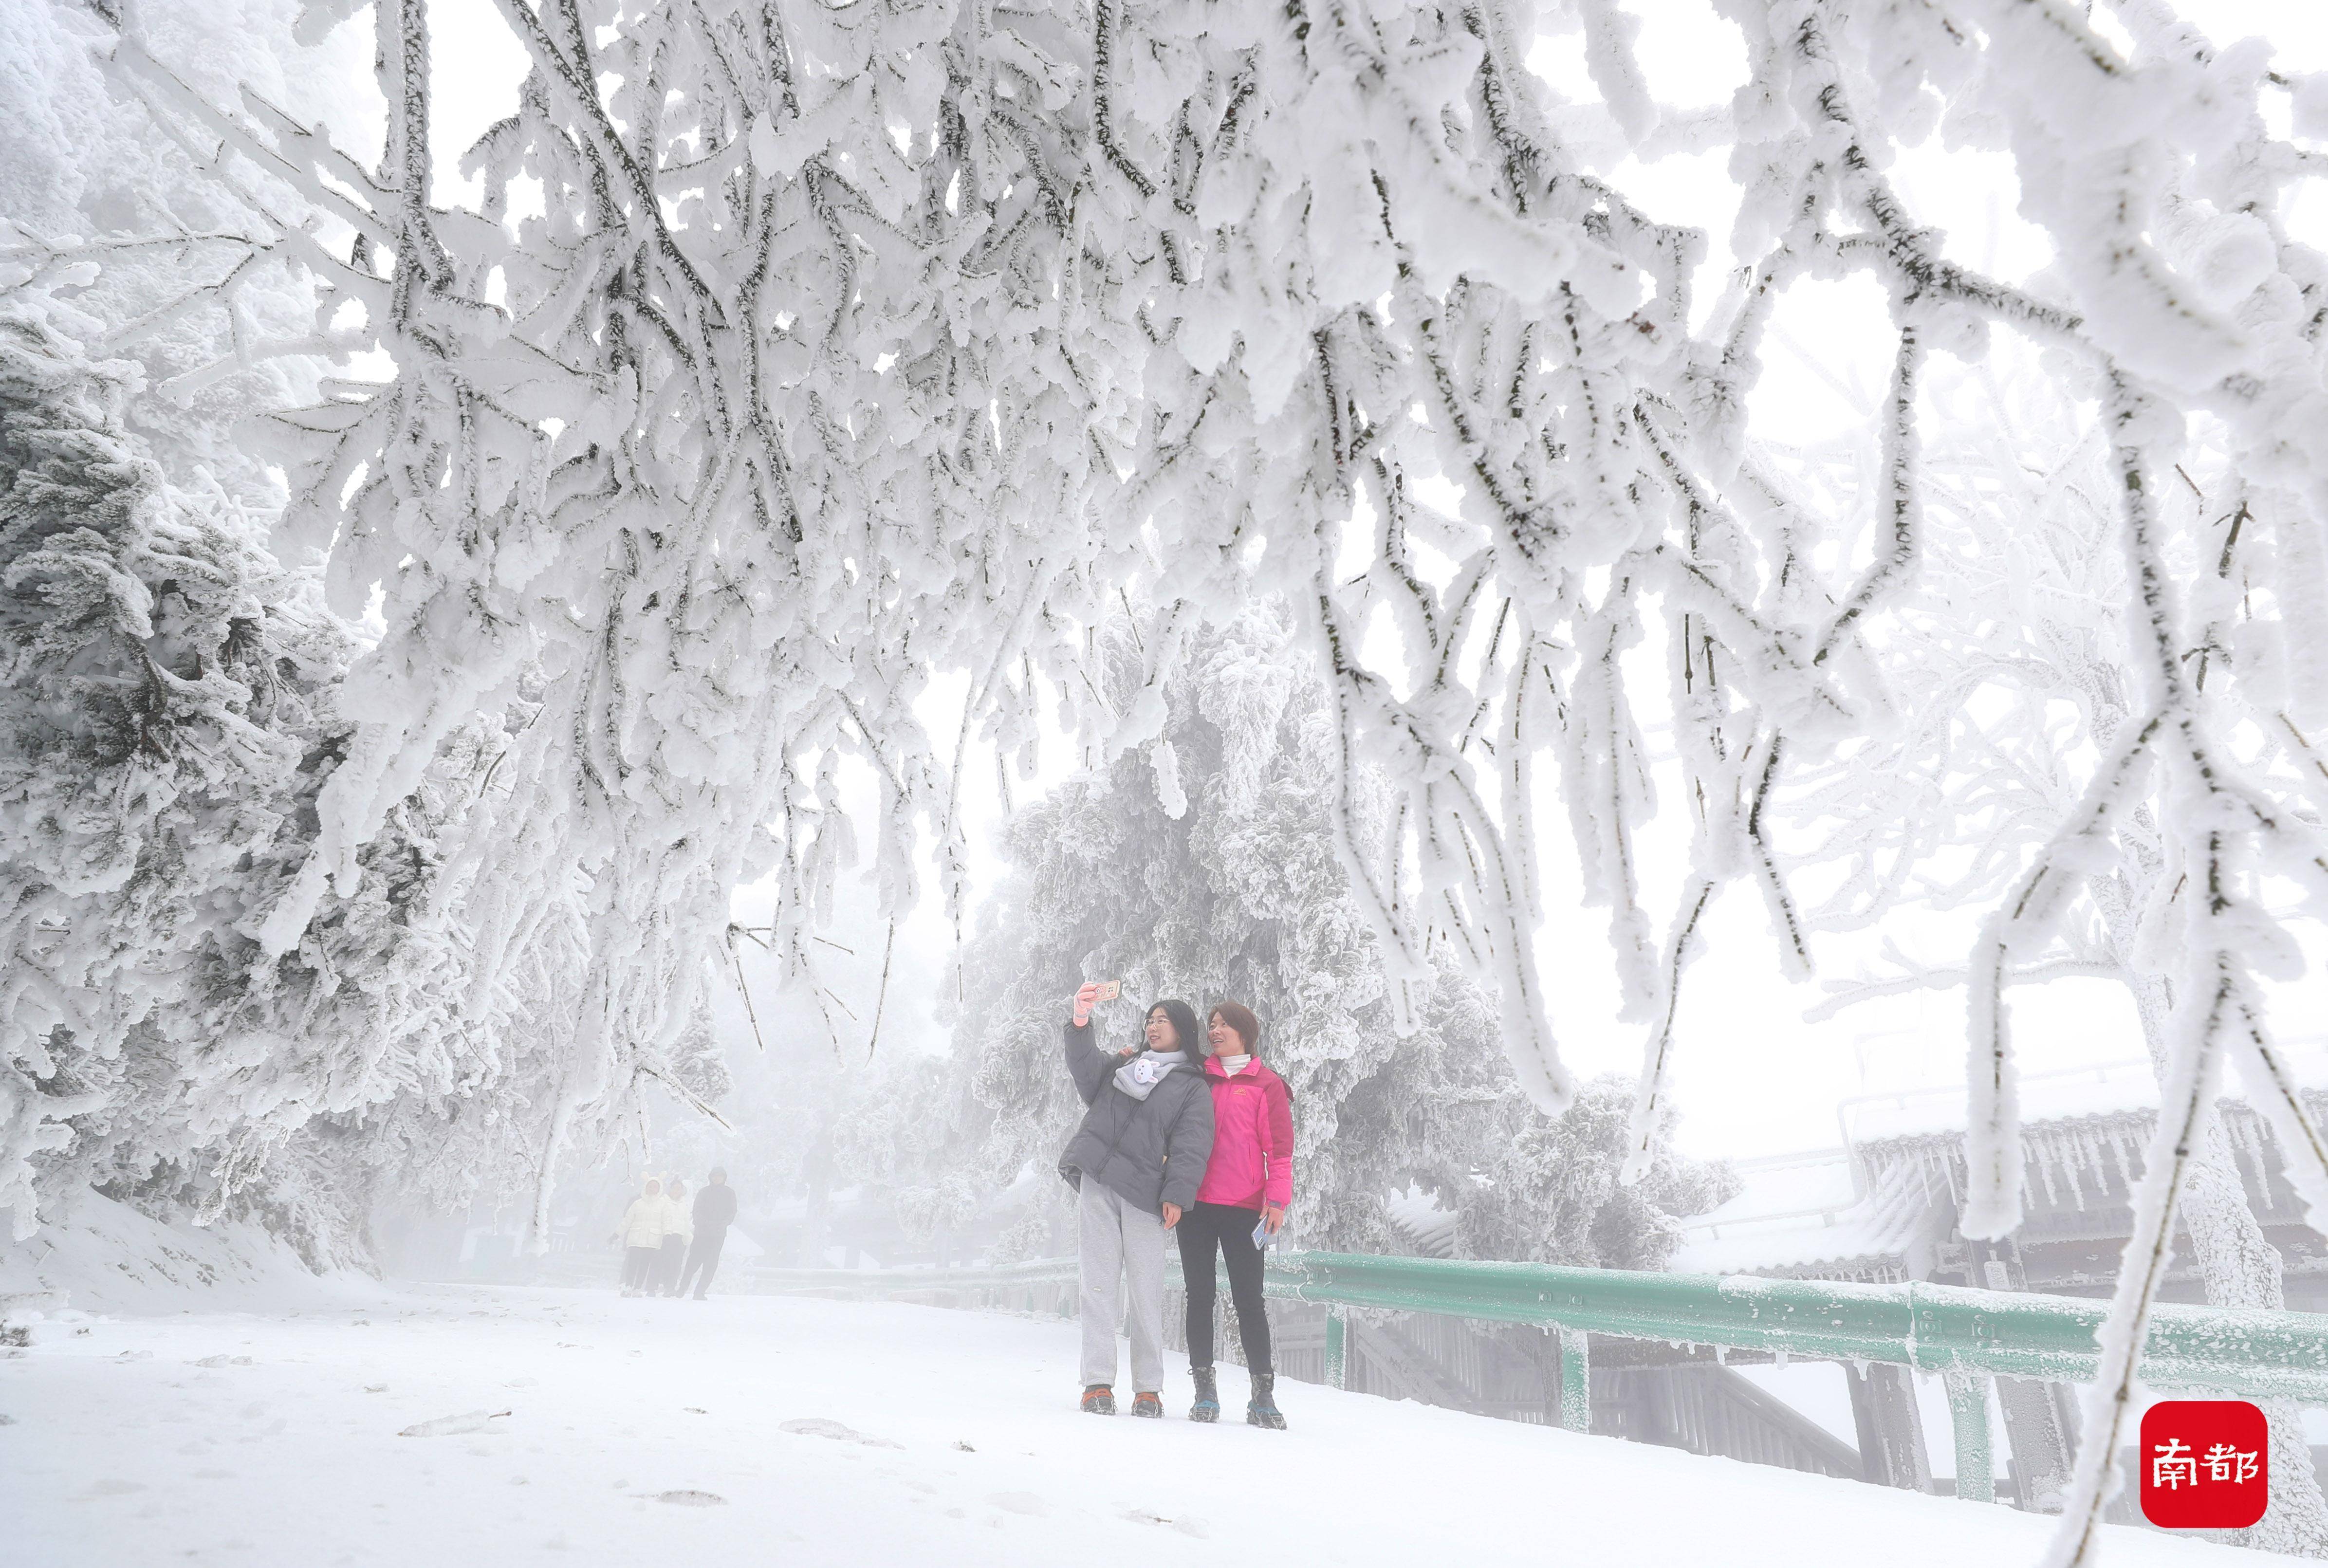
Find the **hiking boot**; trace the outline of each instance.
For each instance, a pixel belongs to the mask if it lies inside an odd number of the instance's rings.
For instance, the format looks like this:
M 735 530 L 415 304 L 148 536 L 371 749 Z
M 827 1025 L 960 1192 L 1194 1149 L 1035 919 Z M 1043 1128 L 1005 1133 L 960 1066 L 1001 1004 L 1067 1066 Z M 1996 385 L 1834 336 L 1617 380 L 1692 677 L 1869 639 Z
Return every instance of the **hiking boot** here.
M 1191 1421 L 1206 1423 L 1217 1422 L 1220 1413 L 1216 1370 L 1212 1367 L 1191 1367 L 1191 1376 L 1195 1385 L 1196 1396 L 1187 1416 Z
M 1111 1385 L 1097 1385 L 1086 1387 L 1082 1396 L 1081 1408 L 1084 1413 L 1112 1416 L 1117 1413 Z
M 1135 1417 L 1161 1420 L 1164 1414 L 1159 1394 L 1153 1392 L 1139 1392 L 1136 1396 L 1131 1413 Z
M 1247 1419 L 1249 1424 L 1258 1427 L 1278 1430 L 1286 1429 L 1286 1419 L 1275 1405 L 1273 1396 L 1274 1373 L 1254 1373 L 1251 1375 L 1252 1394 L 1249 1402 Z

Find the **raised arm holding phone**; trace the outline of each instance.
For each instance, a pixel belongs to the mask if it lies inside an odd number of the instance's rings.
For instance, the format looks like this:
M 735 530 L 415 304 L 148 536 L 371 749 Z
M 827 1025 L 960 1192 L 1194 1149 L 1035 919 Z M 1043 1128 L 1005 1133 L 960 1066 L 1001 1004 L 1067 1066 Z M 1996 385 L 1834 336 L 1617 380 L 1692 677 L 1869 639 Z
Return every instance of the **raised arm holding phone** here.
M 1064 1038 L 1065 1064 L 1087 1112 L 1060 1160 L 1060 1171 L 1079 1191 L 1080 1313 L 1083 1325 L 1082 1407 L 1092 1413 L 1113 1414 L 1117 1318 L 1127 1319 L 1137 1416 L 1161 1419 L 1164 1235 L 1179 1223 L 1204 1178 L 1214 1138 L 1213 1097 L 1195 1067 L 1199 1037 L 1194 1010 L 1183 1000 L 1160 1000 L 1149 1009 L 1141 1041 L 1120 1052 L 1103 1052 L 1092 1037 L 1094 1006 L 1121 996 L 1121 981 L 1086 983 L 1076 991 Z

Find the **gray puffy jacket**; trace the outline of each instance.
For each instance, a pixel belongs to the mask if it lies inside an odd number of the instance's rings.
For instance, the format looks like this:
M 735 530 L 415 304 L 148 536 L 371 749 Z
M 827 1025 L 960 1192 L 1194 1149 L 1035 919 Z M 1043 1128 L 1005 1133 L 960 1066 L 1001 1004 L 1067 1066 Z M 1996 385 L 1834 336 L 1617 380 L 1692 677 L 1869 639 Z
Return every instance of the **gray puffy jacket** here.
M 1067 1024 L 1065 1033 L 1065 1063 L 1088 1111 L 1060 1160 L 1061 1173 L 1079 1188 L 1082 1177 L 1093 1177 L 1141 1209 L 1159 1215 L 1168 1200 L 1185 1210 L 1193 1205 L 1209 1159 L 1215 1132 L 1211 1094 L 1200 1072 L 1183 1067 L 1167 1074 L 1142 1102 L 1115 1088 L 1112 1079 L 1121 1058 L 1101 1051 L 1093 1042 L 1091 1027 Z

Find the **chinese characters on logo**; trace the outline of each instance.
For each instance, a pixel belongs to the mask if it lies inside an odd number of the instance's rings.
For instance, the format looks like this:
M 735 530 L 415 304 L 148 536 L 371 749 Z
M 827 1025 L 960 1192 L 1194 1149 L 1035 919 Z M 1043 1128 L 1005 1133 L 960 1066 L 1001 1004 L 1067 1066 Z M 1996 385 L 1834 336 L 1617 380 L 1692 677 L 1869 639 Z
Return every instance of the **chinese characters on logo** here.
M 2140 1503 L 2145 1519 L 2166 1528 L 2243 1528 L 2260 1519 L 2268 1503 L 2268 1429 L 2261 1411 L 2248 1401 L 2162 1401 L 2144 1416 L 2137 1467 Z

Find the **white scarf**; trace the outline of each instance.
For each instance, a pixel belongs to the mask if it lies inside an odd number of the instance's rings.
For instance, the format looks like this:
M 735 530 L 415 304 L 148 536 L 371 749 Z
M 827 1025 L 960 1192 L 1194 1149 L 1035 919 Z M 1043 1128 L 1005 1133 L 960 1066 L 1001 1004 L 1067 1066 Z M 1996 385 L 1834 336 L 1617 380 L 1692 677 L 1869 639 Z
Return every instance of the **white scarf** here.
M 1186 1052 L 1176 1051 L 1169 1053 L 1146 1052 L 1135 1056 L 1116 1070 L 1114 1079 L 1116 1087 L 1135 1100 L 1144 1102 L 1155 1087 L 1172 1069 L 1187 1065 Z
M 1252 1060 L 1250 1053 L 1237 1056 L 1221 1055 L 1216 1057 L 1227 1075 L 1233 1076 L 1244 1071 Z

